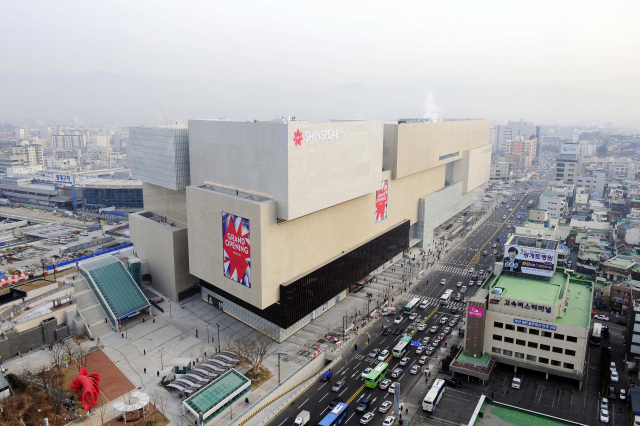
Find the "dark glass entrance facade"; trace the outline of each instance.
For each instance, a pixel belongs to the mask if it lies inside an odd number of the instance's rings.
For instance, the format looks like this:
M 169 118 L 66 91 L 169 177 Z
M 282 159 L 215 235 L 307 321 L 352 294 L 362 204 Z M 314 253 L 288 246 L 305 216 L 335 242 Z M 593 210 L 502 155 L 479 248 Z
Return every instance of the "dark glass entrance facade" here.
M 202 280 L 201 285 L 205 288 L 217 293 L 253 313 L 285 329 L 291 326 L 332 298 L 409 247 L 409 234 L 410 222 L 406 220 L 383 234 L 365 243 L 359 247 L 324 265 L 304 276 L 286 285 L 280 285 L 280 301 L 262 310 Z

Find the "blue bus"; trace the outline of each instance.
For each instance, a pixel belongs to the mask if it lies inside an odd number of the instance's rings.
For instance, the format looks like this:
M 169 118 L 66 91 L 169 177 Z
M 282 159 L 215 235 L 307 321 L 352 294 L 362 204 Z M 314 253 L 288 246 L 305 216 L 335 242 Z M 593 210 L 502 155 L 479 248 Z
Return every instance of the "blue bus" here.
M 345 403 L 338 403 L 318 424 L 318 426 L 336 426 L 342 423 L 346 418 L 348 414 L 348 405 Z

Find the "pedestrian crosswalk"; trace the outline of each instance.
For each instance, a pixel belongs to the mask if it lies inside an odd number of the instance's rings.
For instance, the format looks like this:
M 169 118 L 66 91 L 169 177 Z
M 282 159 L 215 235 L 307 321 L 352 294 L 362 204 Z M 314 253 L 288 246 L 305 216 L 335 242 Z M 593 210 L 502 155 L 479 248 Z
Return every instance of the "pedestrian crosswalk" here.
M 461 267 L 457 267 L 446 265 L 442 265 L 444 266 L 439 266 L 437 270 L 441 272 L 449 273 L 455 275 L 460 275 L 464 276 L 471 275 L 471 273 L 469 269 Z
M 426 301 L 427 303 L 427 308 L 430 306 L 434 307 L 436 306 L 440 306 L 440 297 L 423 297 L 420 301 L 419 305 Z M 457 302 L 452 299 L 443 307 L 448 309 L 457 308 L 461 308 L 466 305 L 462 302 Z M 399 299 L 400 305 L 403 302 L 407 302 L 417 296 L 416 294 L 408 293 L 404 295 Z

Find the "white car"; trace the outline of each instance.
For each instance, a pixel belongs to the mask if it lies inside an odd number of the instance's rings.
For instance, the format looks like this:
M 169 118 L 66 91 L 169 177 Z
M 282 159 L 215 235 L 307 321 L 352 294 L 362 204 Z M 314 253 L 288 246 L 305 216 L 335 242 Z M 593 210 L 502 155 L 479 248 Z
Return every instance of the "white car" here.
M 612 371 L 611 374 L 611 381 L 616 383 L 619 382 L 619 376 L 617 371 Z
M 400 324 L 398 323 L 402 322 L 403 318 L 404 317 L 400 316 L 398 317 L 394 320 L 395 325 L 396 324 Z
M 627 393 L 625 389 L 620 389 L 619 394 L 619 399 L 622 400 L 626 400 L 627 398 Z
M 417 317 L 417 313 L 412 313 L 409 317 L 410 320 L 415 320 Z
M 610 370 L 611 372 L 616 371 L 617 371 L 617 367 L 615 362 L 611 362 L 610 365 Z
M 374 418 L 374 414 L 372 412 L 368 412 L 364 414 L 360 420 L 360 423 L 363 424 L 369 424 L 372 419 Z
M 395 392 L 395 384 L 399 382 L 394 382 L 389 386 L 388 391 L 389 393 L 394 394 Z
M 600 412 L 600 420 L 605 423 L 608 423 L 609 421 L 609 414 L 608 410 L 602 409 Z
M 462 282 L 458 282 L 457 285 L 457 287 L 460 287 L 464 284 Z
M 388 416 L 384 421 L 382 425 L 383 426 L 392 426 L 395 421 L 395 417 L 393 416 Z
M 445 285 L 446 284 L 446 280 L 443 278 L 440 283 L 441 285 Z
M 608 319 L 610 318 L 602 314 L 599 314 L 594 316 L 594 318 L 598 320 L 606 321 L 610 320 Z
M 504 216 L 501 218 L 506 219 L 506 215 L 502 215 Z
M 427 325 L 428 324 L 423 323 L 419 325 L 418 328 L 419 331 L 424 331 L 426 329 Z
M 365 368 L 365 369 L 361 375 L 361 378 L 366 378 L 366 377 L 372 370 L 372 368 L 370 367 L 369 367 Z
M 388 357 L 389 353 L 390 352 L 386 349 L 379 354 L 378 359 L 379 361 L 383 361 Z

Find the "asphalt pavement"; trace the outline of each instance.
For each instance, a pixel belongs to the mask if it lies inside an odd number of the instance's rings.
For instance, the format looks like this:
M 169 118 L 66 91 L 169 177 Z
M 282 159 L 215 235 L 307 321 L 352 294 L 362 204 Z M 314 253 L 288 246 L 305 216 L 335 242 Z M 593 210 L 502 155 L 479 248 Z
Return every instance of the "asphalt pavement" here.
M 527 217 L 516 214 L 520 212 L 527 213 L 526 203 L 531 199 L 537 199 L 543 188 L 530 183 L 514 184 L 514 193 L 506 198 L 506 202 L 498 205 L 494 211 L 453 250 L 442 253 L 440 263 L 426 276 L 403 296 L 394 301 L 400 322 L 394 325 L 395 318 L 390 316 L 379 318 L 380 326 L 375 326 L 366 333 L 361 334 L 352 348 L 333 372 L 333 377 L 328 383 L 318 380 L 267 424 L 274 426 L 292 425 L 297 414 L 303 410 L 311 412 L 310 425 L 318 424 L 329 411 L 329 403 L 336 398 L 349 405 L 349 413 L 346 422 L 353 425 L 359 423 L 362 416 L 354 411 L 361 399 L 368 398 L 373 402 L 367 411 L 375 414 L 369 425 L 379 426 L 393 410 L 383 414 L 377 410 L 384 401 L 393 401 L 393 395 L 386 390 L 365 388 L 362 372 L 368 367 L 373 368 L 380 362 L 377 357 L 368 356 L 373 349 L 388 350 L 390 355 L 384 359 L 389 365 L 388 379 L 401 384 L 401 401 L 425 374 L 421 371 L 414 375 L 409 373 L 412 366 L 418 364 L 421 355 L 416 354 L 413 346 L 406 356 L 410 359 L 406 366 L 399 366 L 400 358 L 391 357 L 391 351 L 403 335 L 375 333 L 377 327 L 381 332 L 383 326 L 390 325 L 392 330 L 398 327 L 414 329 L 420 322 L 428 325 L 424 331 L 411 331 L 414 340 L 421 340 L 427 336 L 434 338 L 446 325 L 439 324 L 442 317 L 451 318 L 451 309 L 456 308 L 461 312 L 465 304 L 451 300 L 446 306 L 440 306 L 439 299 L 446 289 L 453 289 L 455 293 L 460 291 L 459 282 L 468 287 L 465 296 L 471 296 L 479 289 L 479 285 L 469 286 L 472 274 L 468 269 L 485 270 L 494 264 L 493 249 L 502 256 L 504 243 L 496 240 L 500 238 L 505 239 L 515 226 L 522 223 Z M 417 318 L 411 320 L 408 315 L 401 314 L 407 301 L 414 297 L 419 297 L 429 305 L 423 310 L 416 308 Z M 333 384 L 344 380 L 344 385 L 336 392 L 332 391 Z M 396 368 L 402 368 L 398 378 L 391 378 L 390 373 Z M 521 188 L 535 190 L 529 195 L 519 192 Z M 439 328 L 437 333 L 430 333 L 429 328 L 435 325 Z M 459 312 L 463 320 L 465 313 Z M 455 328 L 462 326 L 462 320 Z M 493 192 L 493 197 L 500 196 Z

